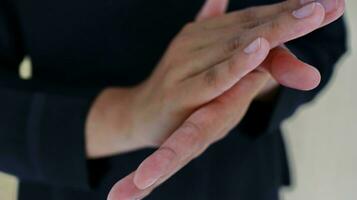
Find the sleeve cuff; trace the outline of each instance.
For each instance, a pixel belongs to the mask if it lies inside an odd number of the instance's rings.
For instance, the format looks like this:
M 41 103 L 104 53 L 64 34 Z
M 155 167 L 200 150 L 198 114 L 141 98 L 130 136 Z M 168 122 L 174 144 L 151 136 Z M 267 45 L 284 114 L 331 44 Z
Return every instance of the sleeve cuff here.
M 99 92 L 93 94 L 90 98 L 86 98 L 80 97 L 76 98 L 57 95 L 34 94 L 30 108 L 29 114 L 28 129 L 29 144 L 30 150 L 29 155 L 32 156 L 33 163 L 40 181 L 63 187 L 68 187 L 86 189 L 90 189 L 89 176 L 85 148 L 85 122 L 87 114 L 94 99 Z

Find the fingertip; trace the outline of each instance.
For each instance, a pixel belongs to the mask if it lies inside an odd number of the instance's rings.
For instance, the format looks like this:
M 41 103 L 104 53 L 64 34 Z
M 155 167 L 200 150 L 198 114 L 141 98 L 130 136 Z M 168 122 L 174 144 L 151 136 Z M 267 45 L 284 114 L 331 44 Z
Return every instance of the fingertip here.
M 133 173 L 118 181 L 114 186 L 113 186 L 109 193 L 107 197 L 107 200 L 126 200 L 133 199 L 133 197 L 138 196 L 139 193 L 140 195 L 140 190 L 135 186 L 132 180 L 133 178 Z
M 343 15 L 345 11 L 346 7 L 346 1 L 344 0 L 338 0 L 338 9 L 337 9 L 341 15 Z
M 326 25 L 336 20 L 341 17 L 344 13 L 346 8 L 346 4 L 345 0 L 337 0 L 337 8 L 334 10 L 328 13 L 327 12 L 325 17 L 324 24 L 325 25 Z
M 168 148 L 161 147 L 161 148 L 157 150 L 157 151 L 142 162 L 137 169 L 134 175 L 133 181 L 137 188 L 144 190 L 155 184 L 158 180 L 159 178 L 165 174 L 176 155 L 174 151 Z
M 134 175 L 133 182 L 136 187 L 141 190 L 143 190 L 149 187 L 154 184 L 157 180 L 159 178 L 153 177 L 155 178 L 151 177 L 154 176 L 148 172 L 151 171 L 146 168 L 154 168 L 149 166 L 150 164 L 151 166 L 153 162 L 150 160 L 144 160 L 137 169 Z
M 318 70 L 314 67 L 301 61 L 294 57 L 286 51 L 275 51 L 275 55 L 272 59 L 270 68 L 269 69 L 271 74 L 277 82 L 278 81 L 281 85 L 283 85 L 287 87 L 305 91 L 311 90 L 317 87 L 321 80 L 321 76 Z
M 303 91 L 309 91 L 315 89 L 319 85 L 321 81 L 321 77 L 320 73 L 315 67 L 308 65 L 306 65 L 306 70 L 305 72 L 300 74 L 301 78 L 301 81 L 296 83 L 294 85 L 290 85 L 294 88 Z M 298 74 L 297 76 L 299 76 Z
M 317 2 L 313 2 L 316 4 L 315 7 L 315 11 L 314 15 L 316 20 L 317 25 L 320 26 L 323 22 L 325 18 L 326 12 L 324 7 L 321 3 Z
M 304 4 L 299 8 L 293 11 L 292 14 L 297 20 L 305 20 L 304 23 L 309 25 L 310 26 L 318 28 L 323 22 L 325 18 L 326 12 L 325 7 L 318 1 L 314 1 L 306 4 Z
M 319 71 L 314 67 L 310 65 L 306 65 L 308 66 L 308 71 L 309 71 L 306 76 L 308 77 L 305 83 L 302 84 L 300 90 L 302 90 L 307 91 L 312 90 L 319 86 L 319 85 L 321 81 L 321 75 Z M 298 87 L 297 89 L 299 89 Z
M 300 67 L 295 67 L 291 66 L 286 70 L 282 70 L 278 71 L 278 69 L 273 69 L 275 70 L 274 77 L 279 83 L 287 87 L 292 88 L 299 90 L 306 91 L 312 90 L 318 86 L 321 80 L 321 76 L 318 70 L 310 65 L 304 64 L 304 66 L 300 65 Z

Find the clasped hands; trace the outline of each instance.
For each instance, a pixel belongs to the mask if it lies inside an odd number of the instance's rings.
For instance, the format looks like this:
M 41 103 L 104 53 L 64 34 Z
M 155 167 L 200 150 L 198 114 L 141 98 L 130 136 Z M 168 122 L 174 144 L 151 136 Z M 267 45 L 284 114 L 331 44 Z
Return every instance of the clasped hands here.
M 320 75 L 317 69 L 299 60 L 287 49 L 283 47 L 284 43 L 303 36 L 338 19 L 344 13 L 344 0 L 290 0 L 271 5 L 254 7 L 225 14 L 228 0 L 206 0 L 195 21 L 187 24 L 173 40 L 152 75 L 144 83 L 132 88 L 108 88 L 98 97 L 91 110 L 87 120 L 87 150 L 89 157 L 94 158 L 149 147 L 158 147 L 156 151 L 144 160 L 136 170 L 115 184 L 108 196 L 108 200 L 121 200 L 142 199 L 184 166 L 203 152 L 209 146 L 226 135 L 243 117 L 250 104 L 258 95 L 267 93 L 272 87 L 266 85 L 273 80 L 284 86 L 301 90 L 311 90 L 320 83 Z

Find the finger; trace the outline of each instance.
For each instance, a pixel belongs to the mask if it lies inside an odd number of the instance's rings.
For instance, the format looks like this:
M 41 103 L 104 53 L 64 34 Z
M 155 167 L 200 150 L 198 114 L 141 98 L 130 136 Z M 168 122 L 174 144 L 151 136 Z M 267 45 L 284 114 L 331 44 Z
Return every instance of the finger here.
M 209 67 L 213 66 L 229 58 L 233 53 L 229 51 L 235 49 L 231 47 L 237 46 L 237 40 L 241 40 L 236 36 L 243 31 L 239 26 L 231 26 L 225 30 L 209 31 L 202 36 L 204 39 L 197 43 L 199 50 L 191 53 L 194 58 L 203 58 L 195 60 L 200 60 L 200 63 L 195 63 L 194 72 L 190 66 L 189 70 L 183 70 L 182 73 L 186 73 L 190 76 L 195 75 L 203 71 Z M 267 27 L 265 33 L 276 39 L 275 44 L 272 40 L 273 47 L 292 39 L 302 36 L 320 27 L 314 20 L 319 20 L 319 12 L 321 16 L 321 7 L 319 3 L 316 10 L 308 19 L 299 20 L 294 17 L 291 17 L 292 10 L 286 11 L 277 18 L 264 23 L 257 27 L 252 29 L 248 35 L 257 35 L 253 33 L 258 32 L 259 27 Z M 342 15 L 344 8 L 344 1 L 340 0 L 336 0 L 341 3 L 339 3 L 335 12 L 329 14 L 327 22 L 325 16 L 324 23 L 329 23 L 341 15 Z M 289 36 L 287 30 L 291 32 L 290 39 L 277 37 L 285 34 Z M 288 19 L 281 20 L 285 15 L 291 15 Z M 283 6 L 280 5 L 276 10 L 283 10 Z M 297 25 L 293 24 L 288 24 L 291 21 L 296 21 Z M 276 31 L 272 31 L 269 35 L 269 28 Z M 304 23 L 305 20 L 311 23 Z M 282 24 L 284 20 L 286 24 Z M 284 28 L 285 30 L 279 29 Z
M 256 72 L 247 76 L 233 88 L 221 97 L 201 108 L 191 115 L 163 144 L 159 149 L 146 159 L 142 163 L 135 172 L 134 179 L 135 185 L 140 189 L 153 188 L 150 186 L 157 184 L 159 179 L 166 179 L 168 175 L 172 175 L 172 172 L 182 168 L 188 162 L 196 157 L 202 152 L 211 144 L 221 138 L 241 119 L 252 100 L 267 80 L 266 75 L 262 72 Z
M 239 81 L 243 77 L 256 68 L 264 61 L 268 54 L 270 49 L 269 43 L 263 38 L 258 38 L 245 43 L 247 44 L 239 46 L 234 55 L 230 58 L 190 78 L 185 80 L 181 86 L 186 94 L 178 94 L 178 102 L 182 102 L 182 106 L 187 108 L 199 106 L 203 103 L 208 102 L 217 97 L 229 89 Z
M 113 186 L 108 195 L 107 200 L 129 200 L 136 199 L 134 200 L 142 199 L 149 194 L 152 190 L 149 189 L 145 190 L 141 190 L 137 188 L 133 181 L 135 172 L 133 172 L 128 175 L 119 181 Z
M 324 18 L 324 8 L 318 3 L 311 3 L 294 11 L 290 10 L 280 14 L 278 17 L 259 26 L 245 31 L 241 31 L 239 35 L 232 39 L 225 40 L 221 42 L 216 42 L 215 45 L 205 48 L 199 52 L 196 53 L 196 59 L 201 61 L 201 64 L 196 66 L 194 71 L 191 75 L 199 74 L 201 72 L 207 70 L 213 66 L 219 61 L 230 58 L 236 49 L 247 41 L 253 41 L 255 38 L 262 37 L 267 39 L 271 48 L 277 47 L 279 45 L 307 34 L 318 28 Z
M 245 9 L 246 10 L 231 13 L 221 17 L 217 17 L 212 20 L 208 21 L 204 23 L 212 23 L 211 25 L 203 25 L 206 27 L 211 27 L 210 30 L 205 32 L 204 37 L 200 33 L 201 41 L 196 43 L 200 45 L 198 49 L 205 49 L 201 47 L 206 47 L 221 41 L 229 40 L 237 36 L 237 32 L 240 32 L 243 28 L 247 29 L 255 27 L 269 21 L 273 19 L 282 12 L 295 9 L 300 6 L 300 0 L 291 0 L 286 2 L 265 6 L 253 7 Z M 330 23 L 336 20 L 343 15 L 345 8 L 345 0 L 325 0 L 328 2 L 322 1 L 325 8 L 329 12 L 326 12 L 325 17 L 319 28 L 325 26 Z M 305 0 L 304 4 L 308 2 L 308 0 Z M 212 25 L 212 24 L 219 24 L 220 25 Z M 237 24 L 242 24 L 238 27 Z M 216 20 L 214 23 L 210 22 Z
M 196 21 L 200 21 L 208 19 L 214 17 L 224 14 L 227 8 L 229 0 L 206 0 L 205 4 L 203 6 L 199 12 L 196 18 Z
M 248 38 L 253 38 L 259 36 L 266 38 L 269 42 L 272 48 L 276 47 L 284 43 L 295 39 L 305 35 L 317 29 L 321 24 L 324 18 L 325 14 L 324 9 L 320 3 L 313 2 L 293 11 L 288 11 L 281 14 L 276 18 L 259 26 L 249 30 L 246 34 Z
M 269 20 L 282 12 L 295 9 L 302 5 L 314 2 L 314 0 L 289 0 L 286 1 L 270 5 L 252 7 L 232 12 L 224 16 L 218 17 L 208 20 L 204 22 L 204 26 L 209 28 L 214 29 L 231 26 L 238 24 L 247 23 L 253 22 L 254 24 L 256 20 L 262 21 Z M 345 6 L 345 0 L 317 0 L 316 2 L 321 3 L 325 9 L 326 17 L 321 25 L 323 26 L 333 21 L 342 16 Z
M 132 180 L 134 176 L 134 173 L 132 173 L 130 174 L 116 183 L 111 190 L 107 198 L 109 200 L 122 200 L 133 199 L 137 199 L 138 196 L 133 196 L 140 192 L 138 188 L 135 185 Z
M 321 76 L 318 70 L 312 66 L 301 61 L 292 54 L 288 49 L 282 47 L 278 47 L 270 51 L 269 55 L 262 65 L 271 75 L 278 83 L 287 87 L 296 89 L 301 90 L 311 90 L 317 87 L 321 80 Z
M 107 200 L 129 200 L 133 199 L 138 200 L 145 198 L 147 196 L 156 188 L 172 176 L 179 170 L 179 168 L 175 168 L 177 169 L 170 172 L 170 173 L 163 177 L 159 178 L 159 180 L 153 185 L 146 189 L 142 190 L 137 187 L 134 182 L 134 175 L 135 171 L 131 173 L 116 183 L 111 189 L 108 195 Z M 186 165 L 183 162 L 182 165 Z M 187 164 L 188 160 L 186 163 Z
M 211 29 L 223 28 L 225 27 L 249 22 L 254 21 L 259 19 L 262 20 L 266 18 L 270 18 L 281 13 L 282 12 L 296 8 L 301 4 L 294 0 L 292 1 L 286 1 L 278 3 L 267 5 L 259 6 L 255 6 L 244 9 L 231 12 L 224 16 L 217 17 L 207 21 L 203 22 L 205 27 Z
M 187 85 L 182 86 L 190 89 L 182 90 L 187 91 L 190 95 L 184 94 L 179 96 L 183 98 L 181 102 L 189 104 L 184 106 L 196 106 L 200 103 L 210 100 L 220 95 L 234 85 L 242 77 L 254 69 L 260 64 L 262 58 L 264 59 L 266 51 L 262 51 L 263 57 L 254 56 L 254 58 L 243 53 L 241 49 L 236 54 L 219 64 L 208 68 L 197 75 L 193 76 L 194 81 L 188 81 Z M 268 40 L 264 43 L 269 45 L 269 48 L 274 48 L 283 43 L 309 33 L 319 27 L 324 17 L 324 8 L 318 3 L 313 2 L 298 9 L 299 10 L 285 12 L 275 19 L 250 30 L 242 33 L 242 37 L 228 43 L 228 46 L 232 52 L 247 41 L 254 41 L 254 37 L 258 39 L 259 35 Z M 227 57 L 227 43 L 220 48 L 212 48 L 212 51 L 219 55 L 225 54 Z M 225 52 L 221 50 L 225 48 Z
M 317 2 L 319 2 L 324 6 L 325 10 L 326 13 L 325 18 L 322 24 L 322 26 L 324 26 L 336 20 L 342 16 L 345 10 L 345 0 L 317 0 Z M 304 4 L 314 1 L 312 0 L 300 0 L 301 3 Z
M 267 73 L 256 71 L 246 76 L 230 90 L 209 104 L 195 112 L 187 121 L 168 138 L 159 149 L 146 159 L 142 163 L 135 172 L 130 174 L 115 184 L 108 195 L 108 200 L 142 199 L 150 193 L 162 183 L 168 179 L 189 162 L 203 151 L 206 146 L 220 138 L 242 118 L 247 107 L 254 97 L 263 86 L 268 79 Z

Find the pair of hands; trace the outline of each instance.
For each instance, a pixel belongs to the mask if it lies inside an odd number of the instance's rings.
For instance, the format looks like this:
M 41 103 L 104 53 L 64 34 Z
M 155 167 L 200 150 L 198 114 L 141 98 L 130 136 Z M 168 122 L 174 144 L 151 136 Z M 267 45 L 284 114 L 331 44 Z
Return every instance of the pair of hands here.
M 278 4 L 251 8 L 226 14 L 227 0 L 207 0 L 197 17 L 196 21 L 185 26 L 172 42 L 153 74 L 147 81 L 133 88 L 108 88 L 98 97 L 89 114 L 86 127 L 88 157 L 99 157 L 147 147 L 159 147 L 159 149 L 142 162 L 138 169 L 117 183 L 108 196 L 109 200 L 138 199 L 143 198 L 159 185 L 204 151 L 210 145 L 226 135 L 242 118 L 250 103 L 259 93 L 263 93 L 271 76 L 282 85 L 302 90 L 312 89 L 318 85 L 321 77 L 316 69 L 300 61 L 286 49 L 279 45 L 302 36 L 335 20 L 341 16 L 344 10 L 344 0 L 330 0 L 308 1 L 291 0 Z

